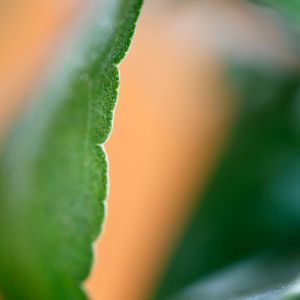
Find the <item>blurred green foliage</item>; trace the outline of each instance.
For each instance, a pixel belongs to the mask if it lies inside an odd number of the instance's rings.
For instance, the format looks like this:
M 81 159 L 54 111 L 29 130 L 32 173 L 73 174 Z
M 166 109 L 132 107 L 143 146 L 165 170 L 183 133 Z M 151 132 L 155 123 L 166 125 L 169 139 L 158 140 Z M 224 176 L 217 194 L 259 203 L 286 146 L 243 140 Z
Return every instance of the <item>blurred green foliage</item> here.
M 252 66 L 234 66 L 229 76 L 239 100 L 240 114 L 235 123 L 224 153 L 214 174 L 206 190 L 199 198 L 199 204 L 174 253 L 154 299 L 215 300 L 253 299 L 258 300 L 281 299 L 300 299 L 300 291 L 296 292 L 297 278 L 300 273 L 300 88 L 300 72 L 281 68 L 261 65 L 254 62 Z M 257 2 L 269 4 L 294 24 L 300 21 L 300 1 L 263 0 Z
M 273 8 L 280 14 L 283 16 L 285 16 L 288 20 L 299 24 L 296 25 L 299 25 L 300 21 L 300 13 L 299 15 L 300 7 L 300 2 L 297 0 L 251 0 L 254 2 L 261 3 L 259 4 L 267 5 Z
M 296 74 L 286 73 L 282 70 L 254 69 L 239 69 L 234 72 L 233 76 L 239 88 L 241 103 L 241 113 L 235 125 L 223 157 L 204 195 L 199 200 L 199 206 L 176 251 L 164 279 L 157 299 L 162 299 L 173 294 L 191 284 L 233 263 L 251 256 L 269 253 L 273 256 L 278 252 L 294 252 L 300 245 L 300 108 L 300 96 L 299 91 L 300 77 Z M 244 278 L 249 282 L 256 279 L 254 274 L 253 278 Z M 223 298 L 216 299 L 227 299 L 225 293 Z

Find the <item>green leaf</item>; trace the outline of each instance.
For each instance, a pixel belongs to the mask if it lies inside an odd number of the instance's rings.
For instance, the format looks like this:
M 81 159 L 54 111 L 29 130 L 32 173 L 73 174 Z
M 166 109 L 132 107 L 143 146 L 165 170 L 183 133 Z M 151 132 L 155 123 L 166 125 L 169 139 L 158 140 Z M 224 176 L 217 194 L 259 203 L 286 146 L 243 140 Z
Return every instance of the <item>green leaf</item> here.
M 298 25 L 300 25 L 300 1 L 298 0 L 252 0 L 255 2 L 262 4 L 267 5 L 275 9 L 281 14 L 286 17 L 291 21 L 295 22 Z
M 165 299 L 195 282 L 199 282 L 203 279 L 226 267 L 259 253 L 278 250 L 286 252 L 294 250 L 300 252 L 300 187 L 299 183 L 300 173 L 300 100 L 299 96 L 300 78 L 298 74 L 274 68 L 273 70 L 254 67 L 249 68 L 237 69 L 232 74 L 235 79 L 236 88 L 239 95 L 241 111 L 232 132 L 223 157 L 204 194 L 199 197 L 199 205 L 176 249 L 161 283 L 156 299 Z M 249 286 L 255 279 L 255 274 L 248 279 Z M 207 297 L 198 299 L 215 299 Z
M 300 258 L 299 253 L 270 254 L 269 253 L 240 262 L 230 267 L 220 271 L 204 279 L 198 283 L 194 283 L 170 299 L 175 300 L 196 300 L 200 299 L 217 300 L 240 300 L 245 299 L 250 300 L 291 299 L 297 295 L 293 292 L 295 285 L 295 280 L 299 274 L 300 264 Z
M 88 276 L 92 264 L 93 252 L 92 244 L 98 236 L 105 214 L 105 201 L 107 194 L 107 162 L 103 146 L 111 130 L 114 109 L 118 91 L 119 79 L 117 66 L 123 58 L 129 46 L 142 2 L 142 0 L 100 0 L 95 2 L 70 39 L 63 55 L 53 65 L 51 78 L 37 94 L 31 106 L 3 147 L 0 162 L 0 287 L 6 299 L 87 299 L 80 283 Z

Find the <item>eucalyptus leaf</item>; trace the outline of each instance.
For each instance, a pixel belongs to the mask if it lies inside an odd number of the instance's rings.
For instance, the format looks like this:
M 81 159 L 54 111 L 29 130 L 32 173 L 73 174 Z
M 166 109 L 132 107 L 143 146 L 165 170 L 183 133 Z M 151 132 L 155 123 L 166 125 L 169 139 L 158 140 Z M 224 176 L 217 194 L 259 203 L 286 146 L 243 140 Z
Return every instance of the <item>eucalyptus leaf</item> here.
M 35 98 L 22 119 L 16 126 L 1 150 L 0 169 L 0 287 L 6 299 L 87 299 L 81 285 L 89 273 L 93 258 L 93 249 L 92 244 L 97 238 L 105 216 L 105 200 L 107 196 L 107 159 L 102 145 L 107 139 L 111 129 L 115 104 L 119 87 L 118 65 L 128 49 L 143 0 L 98 0 L 90 4 L 91 8 L 78 28 L 70 37 L 65 51 L 54 63 L 51 74 L 41 90 L 35 94 Z

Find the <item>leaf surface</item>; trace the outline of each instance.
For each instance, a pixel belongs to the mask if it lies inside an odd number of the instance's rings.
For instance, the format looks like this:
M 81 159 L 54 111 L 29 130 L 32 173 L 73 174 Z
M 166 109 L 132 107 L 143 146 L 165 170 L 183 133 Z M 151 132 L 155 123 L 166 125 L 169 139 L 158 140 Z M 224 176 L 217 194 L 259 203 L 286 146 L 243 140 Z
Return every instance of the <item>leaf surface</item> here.
M 102 145 L 107 139 L 111 129 L 115 104 L 119 85 L 118 65 L 128 49 L 142 2 L 141 0 L 97 0 L 92 5 L 83 22 L 69 39 L 65 51 L 52 67 L 52 75 L 36 94 L 32 104 L 1 150 L 0 167 L 0 287 L 7 299 L 87 299 L 80 283 L 88 276 L 92 264 L 93 252 L 92 244 L 98 236 L 105 214 L 105 201 L 107 194 L 107 159 Z

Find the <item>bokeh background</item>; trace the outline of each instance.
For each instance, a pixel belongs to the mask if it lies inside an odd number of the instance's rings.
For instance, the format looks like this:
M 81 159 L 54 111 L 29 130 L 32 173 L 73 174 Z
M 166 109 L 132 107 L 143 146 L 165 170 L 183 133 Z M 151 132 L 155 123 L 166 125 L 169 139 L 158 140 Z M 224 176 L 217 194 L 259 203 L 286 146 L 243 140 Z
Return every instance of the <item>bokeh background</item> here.
M 110 192 L 108 202 L 108 216 L 103 234 L 95 246 L 96 258 L 92 273 L 85 286 L 92 299 L 119 300 L 134 300 L 149 299 L 158 286 L 172 254 L 198 201 L 199 197 L 217 164 L 239 109 L 234 92 L 228 86 L 225 75 L 226 63 L 229 57 L 239 60 L 250 60 L 259 54 L 267 64 L 273 61 L 291 67 L 297 67 L 295 55 L 275 17 L 241 0 L 163 0 L 146 0 L 130 51 L 121 66 L 121 83 L 119 100 L 116 110 L 113 132 L 106 146 L 110 164 Z M 72 26 L 87 4 L 82 0 L 42 1 L 29 0 L 25 1 L 12 0 L 0 2 L 0 132 L 2 140 L 27 104 L 28 97 L 39 83 Z

